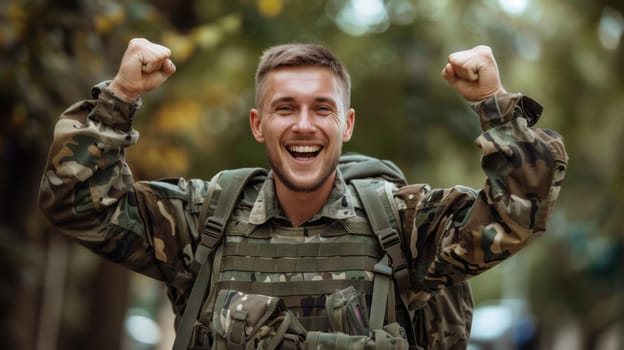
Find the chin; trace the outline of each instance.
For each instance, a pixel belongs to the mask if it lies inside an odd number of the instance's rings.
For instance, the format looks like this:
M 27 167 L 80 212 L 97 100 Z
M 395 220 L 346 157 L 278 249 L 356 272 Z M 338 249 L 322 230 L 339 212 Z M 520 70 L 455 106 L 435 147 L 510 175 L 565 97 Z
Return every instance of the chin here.
M 298 169 L 285 165 L 289 162 L 276 162 L 273 158 L 269 156 L 269 161 L 274 172 L 276 179 L 280 181 L 285 187 L 294 192 L 313 192 L 326 185 L 328 181 L 332 181 L 338 162 L 338 156 L 334 162 L 320 164 L 317 162 L 316 166 L 305 169 Z
M 323 181 L 282 181 L 286 187 L 292 191 L 297 192 L 306 193 L 313 192 L 317 190 L 322 187 L 325 182 Z

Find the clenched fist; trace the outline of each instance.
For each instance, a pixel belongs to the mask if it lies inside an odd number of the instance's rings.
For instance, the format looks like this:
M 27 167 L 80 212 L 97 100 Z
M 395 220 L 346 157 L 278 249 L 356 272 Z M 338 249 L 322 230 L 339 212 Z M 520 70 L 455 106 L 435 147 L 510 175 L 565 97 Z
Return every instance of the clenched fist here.
M 442 71 L 442 77 L 466 100 L 472 102 L 480 101 L 494 95 L 506 92 L 501 84 L 498 68 L 491 49 L 487 46 L 477 46 L 471 49 L 452 53 L 448 58 L 448 62 Z
M 153 90 L 165 82 L 167 78 L 175 72 L 176 68 L 171 59 L 171 50 L 161 45 L 153 43 L 145 39 L 139 38 L 130 41 L 122 59 L 118 72 L 108 88 L 116 95 L 127 101 L 134 101 L 143 93 Z

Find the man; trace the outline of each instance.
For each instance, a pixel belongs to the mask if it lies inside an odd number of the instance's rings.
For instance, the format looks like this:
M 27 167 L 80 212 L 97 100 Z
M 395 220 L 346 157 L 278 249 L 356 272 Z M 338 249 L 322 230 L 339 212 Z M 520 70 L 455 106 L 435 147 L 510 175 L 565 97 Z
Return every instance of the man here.
M 362 286 L 368 305 L 378 270 L 375 259 L 382 256 L 376 237 L 371 233 L 371 215 L 363 212 L 358 196 L 337 168 L 343 143 L 352 137 L 356 113 L 350 106 L 350 78 L 345 68 L 330 51 L 317 45 L 296 44 L 272 47 L 262 55 L 256 76 L 256 105 L 248 114 L 253 138 L 265 145 L 272 172 L 258 181 L 249 181 L 225 229 L 224 249 L 215 251 L 212 285 L 196 322 L 191 346 L 208 347 L 222 335 L 214 324 L 220 321 L 215 299 L 221 289 L 242 289 L 246 293 L 268 290 L 285 299 L 294 314 L 313 330 L 333 331 L 308 320 L 321 316 L 335 279 L 342 288 L 351 285 Z M 413 192 L 382 183 L 382 192 L 386 190 L 403 235 L 400 239 L 409 270 L 408 285 L 395 293 L 407 304 L 411 321 L 400 315 L 386 314 L 386 321 L 396 317 L 405 330 L 416 328 L 415 335 L 407 336 L 411 347 L 437 348 L 465 347 L 470 325 L 471 305 L 460 305 L 447 295 L 447 286 L 468 294 L 461 282 L 501 262 L 544 231 L 566 169 L 567 156 L 560 136 L 553 132 L 532 128 L 541 113 L 541 106 L 525 96 L 507 93 L 501 84 L 495 60 L 489 47 L 481 46 L 451 54 L 441 76 L 466 100 L 475 102 L 484 132 L 475 142 L 483 153 L 482 165 L 488 179 L 480 192 L 460 186 L 435 191 L 420 185 Z M 134 182 L 124 156 L 125 148 L 137 142 L 138 134 L 131 126 L 140 95 L 161 85 L 175 70 L 169 49 L 141 38 L 131 40 L 114 80 L 96 85 L 92 99 L 76 103 L 63 113 L 56 127 L 54 138 L 40 190 L 40 207 L 57 229 L 104 257 L 145 275 L 164 281 L 177 316 L 182 315 L 198 273 L 196 258 L 200 237 L 198 218 L 203 201 L 227 193 L 217 181 L 194 180 Z M 291 289 L 279 295 L 279 286 L 304 286 L 294 302 L 288 303 Z M 301 266 L 324 266 L 322 256 L 341 262 L 312 271 Z M 355 259 L 340 256 L 354 246 L 361 251 L 371 248 L 372 253 L 354 253 Z M 236 262 L 236 253 L 252 263 L 248 268 Z M 430 327 L 436 317 L 444 317 L 443 328 Z M 295 259 L 305 260 L 307 265 L 287 265 Z M 272 255 L 265 253 L 283 247 L 294 247 Z M 300 255 L 291 252 L 307 251 L 314 245 L 317 251 Z M 343 246 L 331 256 L 324 250 Z M 345 272 L 341 264 L 354 264 Z M 243 247 L 254 248 L 242 254 Z

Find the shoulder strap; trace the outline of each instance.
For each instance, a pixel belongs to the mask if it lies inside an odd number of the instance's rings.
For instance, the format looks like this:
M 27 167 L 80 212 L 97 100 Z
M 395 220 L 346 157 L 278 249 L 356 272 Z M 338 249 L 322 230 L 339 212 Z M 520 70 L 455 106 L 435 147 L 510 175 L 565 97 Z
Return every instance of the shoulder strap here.
M 199 231 L 201 234 L 200 246 L 204 246 L 212 250 L 220 243 L 225 226 L 231 215 L 234 208 L 239 201 L 242 192 L 249 180 L 254 177 L 266 175 L 266 169 L 260 168 L 242 168 L 223 171 L 217 180 L 222 189 L 217 198 L 206 198 L 200 211 L 199 224 Z M 211 216 L 210 214 L 211 204 L 217 201 Z
M 195 253 L 195 262 L 200 264 L 199 272 L 193 286 L 179 325 L 173 347 L 174 350 L 182 350 L 188 348 L 197 316 L 200 309 L 209 284 L 212 267 L 211 254 L 221 241 L 227 221 L 239 200 L 240 196 L 248 181 L 256 175 L 266 175 L 266 170 L 261 168 L 242 168 L 220 172 L 216 179 L 222 189 L 217 198 L 213 198 L 214 191 L 209 191 L 200 211 L 199 221 L 201 237 Z M 211 204 L 217 200 L 212 215 L 209 215 Z M 214 184 L 214 179 L 210 184 Z
M 376 276 L 391 275 L 399 289 L 399 294 L 407 312 L 409 312 L 406 293 L 409 286 L 409 276 L 407 260 L 405 256 L 397 228 L 393 227 L 389 218 L 393 216 L 392 205 L 386 193 L 384 181 L 372 179 L 353 179 L 351 182 L 354 186 L 360 200 L 370 223 L 371 227 L 375 233 L 386 255 L 390 260 L 386 265 L 384 270 L 385 257 L 375 266 Z M 371 325 L 373 321 L 373 317 L 381 317 L 381 321 L 375 320 L 376 323 L 383 322 L 383 315 L 373 314 L 373 304 L 371 307 Z M 376 298 L 378 304 L 383 301 L 373 296 L 373 302 Z M 390 301 L 394 296 L 389 293 L 388 296 Z M 387 312 L 395 312 L 388 309 Z

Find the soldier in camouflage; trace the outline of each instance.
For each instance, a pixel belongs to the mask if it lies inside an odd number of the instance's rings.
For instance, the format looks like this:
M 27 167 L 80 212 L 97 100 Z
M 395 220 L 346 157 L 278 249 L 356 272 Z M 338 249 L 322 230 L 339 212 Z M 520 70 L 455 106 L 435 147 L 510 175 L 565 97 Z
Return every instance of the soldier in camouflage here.
M 250 184 L 236 208 L 226 231 L 225 246 L 214 258 L 218 275 L 213 277 L 212 304 L 219 290 L 243 288 L 251 283 L 269 296 L 280 296 L 280 284 L 301 282 L 310 295 L 289 306 L 297 316 L 317 314 L 332 286 L 320 287 L 319 281 L 351 280 L 356 288 L 370 288 L 373 266 L 380 254 L 358 200 L 337 169 L 343 143 L 351 139 L 356 113 L 350 106 L 350 80 L 347 71 L 329 50 L 315 45 L 297 44 L 273 47 L 263 54 L 256 76 L 256 107 L 250 110 L 251 133 L 258 142 L 265 144 L 272 171 L 263 181 Z M 466 100 L 474 103 L 484 132 L 474 141 L 482 153 L 482 166 L 488 178 L 480 191 L 460 186 L 433 190 L 421 185 L 417 194 L 388 185 L 403 234 L 404 249 L 409 259 L 410 283 L 408 302 L 413 310 L 423 309 L 422 319 L 413 321 L 425 330 L 418 346 L 433 349 L 466 347 L 466 343 L 452 338 L 459 333 L 465 338 L 470 326 L 470 305 L 449 316 L 446 329 L 428 323 L 431 318 L 445 314 L 443 297 L 428 303 L 433 295 L 495 266 L 544 232 L 567 166 L 567 156 L 561 137 L 555 132 L 533 128 L 543 110 L 538 103 L 521 94 L 506 92 L 501 84 L 495 60 L 489 47 L 481 46 L 451 54 L 441 76 Z M 175 70 L 169 49 L 143 39 L 132 39 L 114 79 L 94 86 L 91 100 L 80 101 L 67 109 L 58 121 L 40 189 L 39 206 L 55 228 L 101 256 L 140 273 L 165 282 L 176 315 L 182 314 L 198 271 L 193 261 L 200 234 L 198 230 L 198 213 L 207 195 L 218 196 L 220 189 L 213 181 L 191 180 L 134 182 L 125 158 L 125 149 L 137 142 L 139 134 L 131 124 L 140 104 L 140 95 L 161 85 Z M 286 243 L 316 248 L 305 259 L 313 259 L 317 269 L 280 267 L 289 259 L 278 259 Z M 342 257 L 340 265 L 319 258 L 338 255 L 354 246 L 373 252 L 352 258 Z M 243 266 L 230 258 L 232 251 L 255 245 L 249 252 L 240 254 L 254 258 L 252 266 Z M 200 312 L 199 324 L 210 324 L 213 304 Z M 342 262 L 351 268 L 341 269 Z

